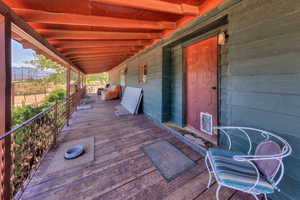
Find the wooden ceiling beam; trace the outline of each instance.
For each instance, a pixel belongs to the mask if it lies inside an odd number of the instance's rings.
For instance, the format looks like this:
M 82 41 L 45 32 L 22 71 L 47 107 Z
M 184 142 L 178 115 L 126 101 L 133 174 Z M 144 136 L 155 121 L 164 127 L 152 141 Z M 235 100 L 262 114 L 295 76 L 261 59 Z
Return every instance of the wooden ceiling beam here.
M 122 61 L 115 63 L 100 64 L 95 64 L 89 67 L 83 68 L 86 70 L 92 70 L 106 67 L 107 66 L 116 66 L 117 65 Z
M 127 55 L 125 56 L 116 56 L 110 57 L 94 58 L 84 58 L 73 60 L 74 62 L 89 61 L 95 61 L 108 60 L 121 59 L 125 59 L 129 57 L 131 57 Z
M 80 67 L 76 66 L 69 60 L 65 57 L 55 48 L 46 40 L 35 30 L 20 17 L 10 8 L 2 1 L 0 1 L 0 14 L 1 14 L 9 18 L 13 24 L 12 26 L 13 30 L 12 31 L 18 35 L 24 37 L 22 38 L 26 38 L 26 42 L 27 41 L 33 45 L 34 45 L 42 51 L 47 53 L 47 55 L 49 55 L 56 61 L 61 64 L 65 67 L 70 67 L 77 71 L 81 71 Z
M 91 69 L 98 68 L 101 66 L 110 65 L 117 65 L 123 62 L 125 60 L 120 60 L 116 62 L 105 62 L 99 63 L 93 62 L 95 63 L 89 63 L 85 62 L 85 63 L 80 62 L 76 63 L 79 65 L 85 70 Z
M 136 47 L 108 47 L 104 48 L 92 48 L 74 49 L 69 49 L 61 51 L 61 53 L 66 54 L 80 54 L 95 53 L 112 52 L 129 51 L 138 51 L 142 49 L 140 46 L 140 48 Z
M 84 68 L 88 67 L 88 64 L 90 64 L 94 65 L 95 63 L 97 64 L 101 63 L 99 64 L 104 63 L 115 63 L 113 62 L 109 62 L 106 60 L 102 61 L 104 62 L 97 61 L 99 62 L 92 62 L 95 60 L 88 60 L 86 61 L 76 61 L 76 63 L 84 63 L 85 64 Z M 114 61 L 117 62 L 125 60 L 126 58 L 125 57 L 119 60 Z
M 89 69 L 87 69 L 85 70 L 91 73 L 98 73 L 107 71 L 111 69 L 117 65 L 115 64 L 111 64 L 109 65 L 102 65 L 95 68 Z
M 69 59 L 73 60 L 77 58 L 91 58 L 107 56 L 125 55 L 134 55 L 134 53 L 103 53 L 101 54 L 94 54 L 80 55 L 80 54 L 68 56 Z
M 105 71 L 112 68 L 113 67 L 117 65 L 114 64 L 108 64 L 110 65 L 105 65 L 97 66 L 93 68 L 84 69 L 87 71 L 92 72 L 101 70 L 102 72 L 104 70 Z
M 132 55 L 116 55 L 112 56 L 109 56 L 95 57 L 79 58 L 70 59 L 75 62 L 78 61 L 88 61 L 86 60 L 90 61 L 97 60 L 105 59 L 110 58 L 108 59 L 121 58 L 127 58 L 131 56 Z
M 109 62 L 114 62 L 124 59 L 120 57 L 118 58 L 111 57 L 111 58 L 100 59 L 98 60 L 88 61 L 88 63 L 94 63 Z M 76 61 L 76 63 L 77 63 L 81 62 L 81 61 Z M 83 60 L 82 63 L 83 62 L 84 62 Z
M 162 37 L 161 33 L 144 33 L 122 32 L 116 32 L 94 31 L 79 31 L 69 30 L 47 29 L 37 29 L 38 32 L 45 37 L 50 40 L 57 40 L 61 39 L 66 40 L 66 39 L 75 40 L 130 40 L 139 39 L 143 40 L 158 39 Z
M 127 58 L 131 56 L 129 55 L 121 55 L 117 56 L 111 56 L 103 57 L 87 58 L 81 58 L 73 59 L 72 61 L 76 62 L 79 61 L 96 61 L 109 59 L 114 60 L 112 59 Z
M 111 64 L 107 64 L 95 65 L 91 68 L 87 68 L 84 70 L 89 71 L 96 71 L 100 69 L 102 70 L 106 70 L 111 69 L 111 68 L 116 66 L 122 62 L 122 60 L 120 63 L 114 64 L 116 63 Z
M 69 54 L 64 54 L 65 56 L 69 58 L 84 57 L 93 57 L 103 55 L 113 55 L 111 56 L 118 54 L 128 55 L 129 54 L 134 54 L 138 51 L 112 51 L 110 52 L 100 52 L 88 53 L 72 54 L 73 53 Z
M 96 47 L 84 47 L 84 49 L 93 51 L 93 49 L 111 49 L 118 48 L 117 46 L 100 46 Z M 65 53 L 75 51 L 81 49 L 79 48 L 56 48 L 61 52 L 67 52 Z M 127 46 L 128 49 L 134 48 L 133 49 L 139 50 L 144 48 L 144 46 Z M 122 47 L 122 45 L 120 48 L 124 48 L 126 47 Z
M 57 48 L 66 49 L 77 49 L 86 48 L 105 47 L 122 47 L 141 46 L 145 46 L 151 44 L 151 41 L 149 40 L 115 40 L 109 41 L 105 40 L 89 41 L 84 40 L 80 41 L 64 40 L 49 40 L 49 42 Z
M 114 65 L 112 66 L 110 66 L 102 69 L 102 68 L 94 70 L 89 70 L 84 73 L 88 74 L 95 74 L 105 72 L 110 70 L 114 67 L 116 66 Z
M 120 61 L 110 62 L 77 62 L 78 65 L 83 66 L 81 67 L 85 70 L 88 69 L 92 69 L 97 68 L 102 65 L 102 66 L 107 65 L 117 65 L 123 61 L 124 60 L 118 60 Z
M 102 58 L 98 60 L 89 61 L 92 62 L 96 62 L 111 61 L 115 61 L 120 59 L 124 59 L 121 57 L 105 57 L 107 58 Z M 81 61 L 77 61 L 75 62 L 79 62 Z
M 117 65 L 123 61 L 124 60 L 116 60 L 118 61 L 114 61 L 108 62 L 110 61 L 104 62 L 77 62 L 75 63 L 81 66 L 82 66 L 83 70 L 88 69 L 92 69 L 98 67 L 96 66 L 105 65 Z
M 156 0 L 91 0 L 91 1 L 108 4 L 112 5 L 128 7 L 142 9 L 146 10 L 163 12 L 181 15 L 186 15 L 195 16 L 199 14 L 199 8 L 196 6 L 191 5 L 182 3 L 180 4 L 172 3 L 164 1 Z
M 119 54 L 126 55 L 133 54 L 136 52 L 132 52 L 125 51 L 121 52 L 108 52 L 96 53 L 80 54 L 74 54 L 67 56 L 70 57 L 91 57 L 104 56 L 108 56 L 121 55 Z
M 70 58 L 77 57 L 85 57 L 92 56 L 105 55 L 122 54 L 134 54 L 138 52 L 139 51 L 117 51 L 116 49 L 116 51 L 96 52 L 92 52 L 88 53 L 90 52 L 78 53 L 73 53 L 63 54 L 67 57 L 72 57 Z
M 168 30 L 176 29 L 176 22 L 156 21 L 150 21 L 142 20 L 130 19 L 111 17 L 100 16 L 90 15 L 85 15 L 65 13 L 60 13 L 50 12 L 39 10 L 28 9 L 20 8 L 14 8 L 14 11 L 20 16 L 27 22 L 41 23 L 50 24 L 73 25 L 90 26 L 98 27 L 115 28 L 121 28 L 128 29 L 128 28 L 137 29 L 163 30 L 167 29 Z

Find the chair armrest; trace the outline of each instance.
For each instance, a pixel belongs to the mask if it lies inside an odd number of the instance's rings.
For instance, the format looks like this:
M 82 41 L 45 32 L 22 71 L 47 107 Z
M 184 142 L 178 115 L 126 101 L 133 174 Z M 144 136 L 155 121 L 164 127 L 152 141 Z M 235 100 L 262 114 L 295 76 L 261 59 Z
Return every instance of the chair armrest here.
M 237 161 L 251 161 L 268 160 L 273 160 L 275 159 L 280 160 L 285 157 L 287 156 L 283 153 L 278 153 L 280 154 L 268 155 L 237 155 L 233 156 L 233 159 Z
M 256 163 L 256 161 L 269 160 L 278 160 L 280 164 L 278 168 L 276 173 L 280 171 L 280 175 L 274 176 L 269 179 L 268 179 L 274 188 L 275 189 L 280 190 L 276 187 L 282 179 L 284 174 L 285 169 L 282 159 L 292 154 L 292 149 L 290 145 L 286 140 L 279 136 L 273 133 L 266 131 L 248 127 L 212 127 L 216 130 L 220 130 L 219 133 L 225 134 L 227 139 L 229 143 L 229 150 L 231 150 L 232 143 L 231 140 L 231 135 L 233 132 L 229 130 L 232 130 L 237 131 L 243 134 L 247 137 L 249 143 L 249 147 L 248 154 L 244 155 L 234 155 L 233 158 L 236 161 L 243 162 L 247 162 L 251 164 L 255 169 L 258 174 L 258 178 L 261 176 L 257 167 L 254 163 Z M 249 137 L 248 133 L 256 135 L 261 137 L 265 139 L 266 140 L 270 140 L 270 138 L 274 139 L 280 144 L 281 148 L 282 148 L 280 153 L 275 154 L 271 155 L 251 155 L 252 146 L 252 142 L 250 137 Z M 256 182 L 256 184 L 247 191 L 249 191 L 255 187 L 258 182 Z
M 248 134 L 244 129 L 243 127 L 213 127 L 213 129 L 218 130 L 220 130 L 220 133 L 224 134 L 226 137 L 229 143 L 229 145 L 228 149 L 231 150 L 232 146 L 231 136 L 229 136 L 233 133 L 229 132 L 227 131 L 229 130 L 236 130 L 243 134 L 244 135 L 245 135 L 248 141 L 249 148 L 248 150 L 248 154 L 250 154 L 252 150 L 252 143 L 250 138 Z
M 257 136 L 259 135 L 264 138 L 268 140 L 269 140 L 270 137 L 274 137 L 275 138 L 283 144 L 283 150 L 285 157 L 291 154 L 292 150 L 290 145 L 289 145 L 287 141 L 286 141 L 282 138 L 272 133 L 266 131 L 253 128 L 245 127 L 235 127 L 229 126 L 224 127 L 220 126 L 221 127 L 213 127 L 213 129 L 218 130 L 219 130 L 219 133 L 222 133 L 227 136 L 226 137 L 229 143 L 229 150 L 231 150 L 232 144 L 230 135 L 232 134 L 231 130 L 233 130 L 237 131 L 247 137 L 249 149 L 247 154 L 250 155 L 251 152 L 253 147 L 251 139 L 249 136 L 248 132 L 249 130 L 251 134 L 255 133 Z

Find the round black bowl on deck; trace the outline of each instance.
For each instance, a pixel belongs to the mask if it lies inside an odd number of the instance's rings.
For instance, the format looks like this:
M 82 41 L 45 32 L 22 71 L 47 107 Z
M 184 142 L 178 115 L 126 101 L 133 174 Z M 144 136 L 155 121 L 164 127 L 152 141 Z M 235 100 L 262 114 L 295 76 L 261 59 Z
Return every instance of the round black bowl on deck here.
M 82 145 L 77 145 L 79 146 L 74 146 L 70 148 L 65 152 L 64 157 L 64 158 L 68 160 L 73 159 L 74 159 L 80 156 L 84 153 L 84 149 Z

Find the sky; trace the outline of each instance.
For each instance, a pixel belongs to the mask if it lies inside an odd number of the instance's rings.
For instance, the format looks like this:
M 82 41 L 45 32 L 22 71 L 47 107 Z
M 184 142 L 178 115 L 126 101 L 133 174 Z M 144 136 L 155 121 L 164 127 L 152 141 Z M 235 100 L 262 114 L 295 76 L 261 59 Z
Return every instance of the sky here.
M 12 44 L 12 67 L 32 67 L 31 65 L 23 63 L 26 61 L 29 61 L 33 59 L 33 55 L 34 51 L 30 49 L 24 49 L 21 44 L 14 40 L 11 40 Z

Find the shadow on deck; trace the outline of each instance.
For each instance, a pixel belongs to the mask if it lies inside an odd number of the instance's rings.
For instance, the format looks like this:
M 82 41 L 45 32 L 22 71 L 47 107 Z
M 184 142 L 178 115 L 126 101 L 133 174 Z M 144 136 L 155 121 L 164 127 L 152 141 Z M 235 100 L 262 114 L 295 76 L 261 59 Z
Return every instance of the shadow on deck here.
M 47 169 L 58 149 L 52 149 L 45 157 L 36 173 L 23 194 L 22 199 L 41 200 L 93 199 L 114 200 L 136 199 L 141 200 L 147 199 L 152 200 L 168 199 L 173 200 L 204 200 L 215 199 L 216 183 L 209 189 L 206 188 L 208 180 L 208 174 L 205 167 L 203 156 L 196 152 L 145 117 L 144 115 L 116 117 L 113 112 L 115 106 L 119 104 L 119 101 L 103 102 L 94 95 L 93 109 L 77 111 L 72 117 L 70 121 L 70 126 L 65 128 L 58 137 L 58 146 L 68 141 L 94 136 L 95 140 L 95 158 L 93 162 L 84 164 L 67 170 L 63 170 L 51 173 L 47 173 Z M 144 145 L 152 143 L 162 139 L 167 140 L 178 148 L 186 155 L 197 163 L 196 166 L 186 171 L 175 179 L 168 183 L 160 174 L 140 148 Z M 221 192 L 221 200 L 253 199 L 230 189 L 223 188 Z

